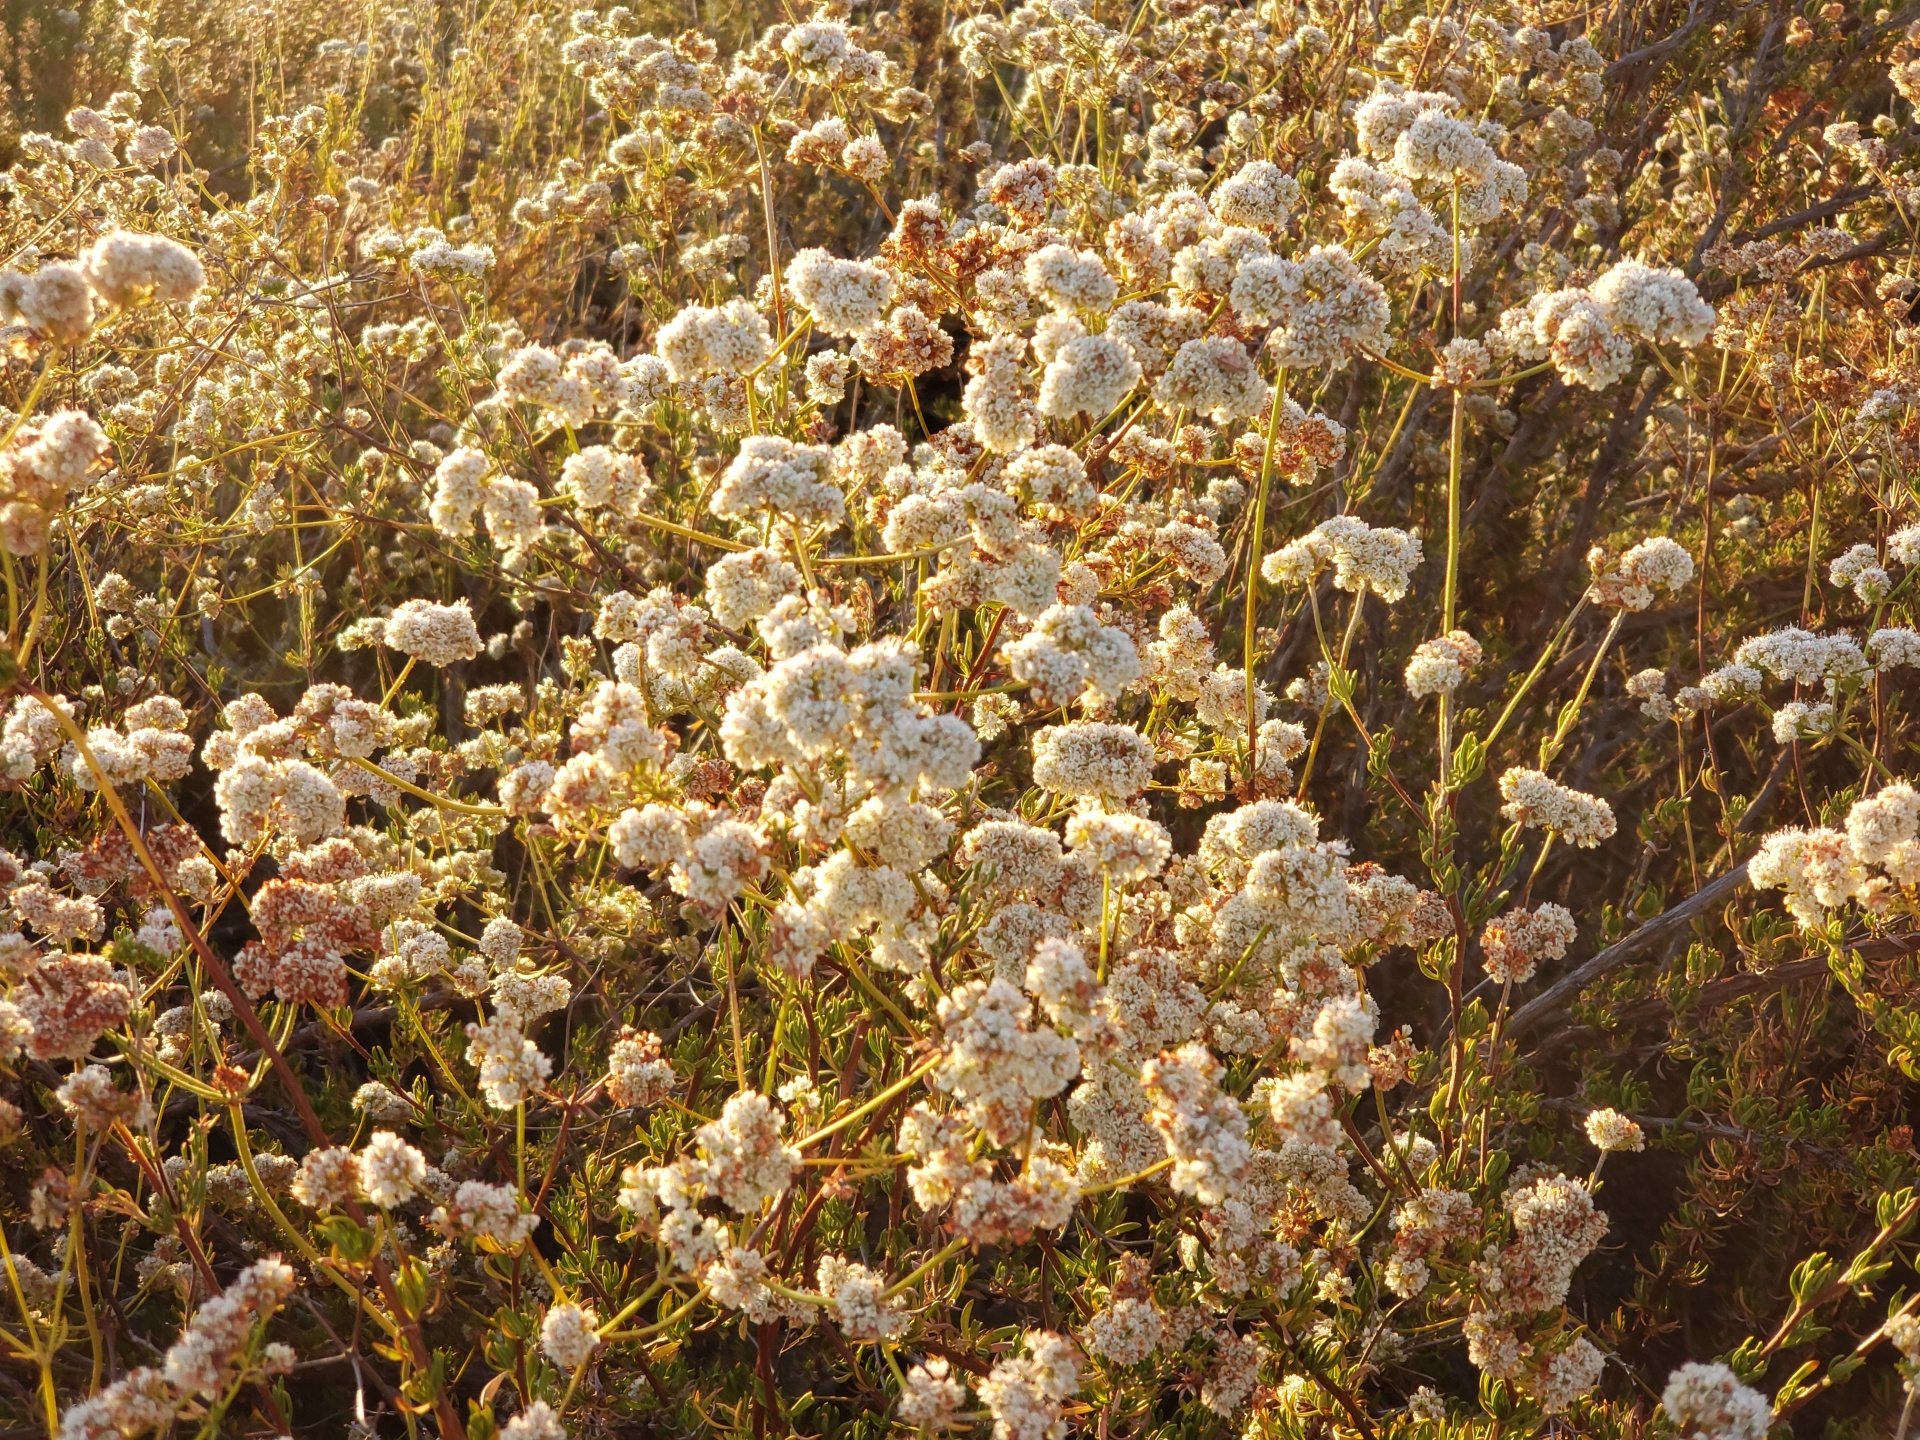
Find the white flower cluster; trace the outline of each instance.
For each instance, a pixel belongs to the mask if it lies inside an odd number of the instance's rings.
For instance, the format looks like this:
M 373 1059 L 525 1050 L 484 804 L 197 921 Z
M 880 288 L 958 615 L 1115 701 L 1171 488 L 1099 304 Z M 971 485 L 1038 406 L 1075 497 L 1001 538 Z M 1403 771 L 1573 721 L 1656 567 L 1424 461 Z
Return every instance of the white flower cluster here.
M 1687 1363 L 1674 1370 L 1661 1396 L 1661 1406 L 1683 1440 L 1764 1440 L 1773 1423 L 1773 1407 L 1765 1397 L 1739 1380 L 1731 1368 L 1719 1363 Z
M 1567 288 L 1537 293 L 1526 305 L 1504 311 L 1488 339 L 1497 357 L 1529 362 L 1550 360 L 1564 380 L 1595 390 L 1605 390 L 1623 377 L 1631 363 L 1635 340 L 1693 348 L 1711 335 L 1718 316 L 1701 298 L 1693 282 L 1675 270 L 1656 268 L 1631 259 L 1615 262 L 1590 288 Z
M 1333 584 L 1339 589 L 1353 594 L 1368 590 L 1390 605 L 1406 596 L 1413 571 L 1423 558 L 1420 536 L 1391 527 L 1372 527 L 1352 517 L 1339 517 L 1322 522 L 1313 531 L 1263 558 L 1260 574 L 1270 582 L 1295 588 L 1310 584 L 1328 565 L 1334 569 Z
M 1553 837 L 1588 849 L 1615 834 L 1616 822 L 1611 806 L 1603 799 L 1573 789 L 1550 779 L 1541 771 L 1516 766 L 1502 775 L 1498 786 L 1506 803 L 1500 812 L 1508 819 L 1526 827 L 1545 829 Z
M 1920 793 L 1905 782 L 1894 782 L 1851 806 L 1843 828 L 1787 829 L 1768 834 L 1749 863 L 1748 880 L 1758 889 L 1779 889 L 1790 912 L 1807 930 L 1823 928 L 1830 912 L 1853 902 L 1872 912 L 1885 909 L 1895 888 L 1908 889 L 1920 883 Z
M 221 1294 L 206 1301 L 193 1313 L 158 1367 L 137 1367 L 90 1399 L 69 1407 L 61 1417 L 60 1440 L 90 1440 L 101 1435 L 131 1435 L 172 1425 L 174 1418 L 199 1402 L 216 1401 L 251 1371 L 258 1379 L 289 1371 L 295 1358 L 290 1347 L 276 1342 L 266 1345 L 256 1360 L 249 1354 L 249 1342 L 258 1327 L 286 1302 L 297 1288 L 293 1270 L 276 1256 L 250 1264 Z
M 1691 556 L 1676 542 L 1662 535 L 1637 542 L 1610 565 L 1604 549 L 1597 546 L 1587 557 L 1594 578 L 1588 594 L 1598 602 L 1631 611 L 1644 611 L 1652 604 L 1656 590 L 1675 594 L 1694 577 L 1695 567 Z
M 1077 1357 L 1071 1340 L 1052 1332 L 1028 1331 L 1023 1338 L 1026 1355 L 1000 1360 L 977 1388 L 994 1421 L 994 1440 L 1057 1440 L 1064 1433 L 1063 1402 L 1077 1394 L 1080 1387 Z

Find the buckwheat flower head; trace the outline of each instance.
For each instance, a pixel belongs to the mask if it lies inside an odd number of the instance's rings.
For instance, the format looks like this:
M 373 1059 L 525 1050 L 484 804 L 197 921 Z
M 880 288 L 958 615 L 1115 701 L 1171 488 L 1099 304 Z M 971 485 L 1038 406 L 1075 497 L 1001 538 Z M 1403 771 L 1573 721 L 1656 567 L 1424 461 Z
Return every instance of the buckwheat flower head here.
M 54 1094 L 61 1108 L 87 1129 L 97 1134 L 106 1132 L 119 1122 L 136 1131 L 143 1129 L 153 1121 L 153 1108 L 137 1089 L 131 1092 L 121 1091 L 114 1085 L 112 1075 L 103 1065 L 88 1065 L 67 1077 Z
M 813 403 L 829 408 L 838 404 L 844 395 L 855 368 L 850 357 L 839 351 L 823 351 L 809 357 L 805 366 L 807 398 Z
M 1765 678 L 1761 670 L 1754 666 L 1737 662 L 1718 669 L 1703 677 L 1698 688 L 1702 698 L 1711 704 L 1730 705 L 1754 698 L 1759 694 Z
M 1920 793 L 1905 782 L 1895 782 L 1850 807 L 1845 823 L 1850 848 L 1862 863 L 1883 866 L 1901 883 L 1910 883 L 1910 873 L 1920 855 L 1916 851 L 1916 834 L 1920 829 Z
M 1200 1400 L 1208 1410 L 1221 1417 L 1231 1418 L 1242 1410 L 1258 1385 L 1260 1368 L 1268 1353 L 1264 1345 L 1252 1334 L 1241 1335 L 1223 1328 L 1214 1337 L 1214 1360 L 1202 1383 Z
M 1206 415 L 1221 425 L 1236 418 L 1256 415 L 1267 407 L 1270 391 L 1242 343 L 1221 337 L 1191 339 L 1182 344 L 1154 388 L 1154 397 L 1164 411 L 1184 409 Z
M 896 288 L 890 274 L 869 262 L 839 259 L 818 248 L 800 250 L 787 265 L 786 280 L 789 294 L 811 314 L 823 334 L 849 336 L 862 334 L 880 324 Z
M 568 457 L 562 465 L 562 488 L 573 495 L 580 504 L 597 509 L 611 508 L 627 515 L 637 514 L 653 493 L 653 485 L 639 456 L 621 453 L 603 445 L 591 445 Z
M 1152 744 L 1131 727 L 1107 723 L 1087 722 L 1045 728 L 1035 733 L 1032 742 L 1034 784 L 1056 793 L 1077 796 L 1127 798 L 1144 790 L 1150 781 L 1155 761 Z
M 660 1038 L 652 1033 L 625 1031 L 610 1049 L 606 1087 L 609 1095 L 617 1105 L 644 1108 L 657 1104 L 671 1094 L 678 1080 L 670 1062 L 665 1059 Z
M 747 886 L 765 878 L 769 865 L 765 843 L 756 828 L 739 821 L 719 818 L 703 825 L 675 866 L 670 880 L 675 891 L 708 912 L 718 914 Z
M 1772 1405 L 1763 1395 L 1741 1382 L 1732 1370 L 1723 1364 L 1690 1362 L 1674 1370 L 1661 1396 L 1661 1406 L 1683 1440 L 1764 1440 L 1773 1423 Z
M 69 111 L 64 119 L 67 127 L 78 137 L 109 145 L 116 143 L 118 137 L 111 120 L 92 108 L 81 106 Z
M 1757 889 L 1781 889 L 1787 906 L 1805 928 L 1815 929 L 1824 924 L 1827 912 L 1865 894 L 1871 877 L 1843 831 L 1822 828 L 1813 830 L 1787 829 L 1768 834 L 1749 863 L 1748 880 Z
M 184 1326 L 178 1340 L 169 1348 L 162 1368 L 168 1382 L 186 1394 L 211 1398 L 238 1379 L 246 1360 L 246 1345 L 256 1325 L 270 1317 L 293 1293 L 297 1284 L 292 1269 L 275 1256 L 253 1263 L 228 1285 L 224 1293 L 205 1301 Z
M 1311 846 L 1318 840 L 1318 820 L 1310 811 L 1291 801 L 1261 800 L 1209 818 L 1197 854 L 1209 873 L 1226 885 L 1236 887 L 1245 881 L 1253 862 L 1265 853 L 1287 847 Z
M 1589 593 L 1596 602 L 1640 612 L 1650 607 L 1658 589 L 1672 595 L 1691 580 L 1695 572 L 1694 561 L 1684 548 L 1668 537 L 1656 536 L 1634 544 L 1613 566 L 1608 564 L 1604 550 L 1597 546 L 1587 557 L 1595 579 Z
M 699 1127 L 695 1135 L 711 1186 L 729 1208 L 740 1214 L 756 1214 L 764 1201 L 784 1191 L 800 1164 L 800 1153 L 782 1141 L 785 1118 L 765 1096 L 749 1091 L 731 1096 L 718 1119 Z
M 1084 462 L 1067 446 L 1049 444 L 1021 451 L 1012 458 L 1003 473 L 1003 483 L 1009 492 L 1025 498 L 1029 504 L 1059 515 L 1072 515 L 1084 512 L 1093 503 L 1094 491 L 1088 480 Z
M 1222 223 L 1269 231 L 1283 229 L 1299 202 L 1300 190 L 1298 183 L 1270 161 L 1250 161 L 1214 189 L 1211 208 Z
M 423 599 L 413 599 L 399 606 L 385 625 L 384 644 L 434 667 L 443 668 L 479 655 L 482 645 L 468 602 L 464 600 L 445 606 Z
M 1056 174 L 1053 166 L 1043 159 L 1036 157 L 1003 165 L 987 181 L 986 189 L 990 200 L 1006 209 L 1017 221 L 1033 224 L 1044 217 L 1048 200 L 1055 188 Z
M 595 1331 L 599 1321 L 594 1309 L 569 1302 L 549 1306 L 541 1325 L 540 1346 L 542 1352 L 561 1372 L 570 1374 L 590 1359 L 603 1343 Z
M 1135 389 L 1142 377 L 1142 368 L 1125 346 L 1109 335 L 1088 335 L 1083 332 L 1065 337 L 1044 356 L 1046 364 L 1037 401 L 1039 412 L 1050 419 L 1068 419 L 1078 414 L 1100 419 L 1112 412 Z
M 505 971 L 496 975 L 492 983 L 492 999 L 497 1012 L 503 1018 L 524 1027 L 540 1016 L 565 1008 L 571 996 L 571 984 L 565 977 L 552 974 L 530 974 L 518 971 Z
M 1159 1347 L 1164 1331 L 1161 1311 L 1149 1300 L 1129 1296 L 1116 1299 L 1090 1317 L 1084 1335 L 1084 1345 L 1089 1352 L 1119 1366 L 1136 1364 L 1152 1355 Z
M 1018 335 L 1003 335 L 971 345 L 966 364 L 971 376 L 962 395 L 963 410 L 978 442 L 992 453 L 1007 454 L 1020 450 L 1035 440 L 1042 418 L 1036 405 L 1026 393 L 1021 366 L 1028 342 Z
M 138 128 L 127 146 L 126 154 L 128 162 L 142 169 L 152 169 L 178 153 L 178 144 L 173 135 L 162 126 L 143 126 Z
M 1078 1039 L 1094 1038 L 1100 1028 L 1094 1013 L 1103 991 L 1080 947 L 1059 936 L 1044 936 L 1032 944 L 1023 979 L 1024 987 L 1036 997 L 1051 1020 L 1072 1030 Z
M 1546 829 L 1556 837 L 1583 848 L 1592 848 L 1615 833 L 1616 824 L 1612 809 L 1606 801 L 1559 784 L 1538 771 L 1515 766 L 1502 775 L 1498 788 L 1506 802 L 1501 812 L 1504 817 L 1528 827 Z
M 782 1318 L 783 1306 L 793 1304 L 772 1293 L 765 1282 L 773 1276 L 764 1256 L 757 1250 L 736 1246 L 730 1248 L 707 1268 L 704 1281 L 716 1302 L 728 1308 L 743 1311 L 754 1323 L 766 1323 Z
M 1787 627 L 1768 634 L 1749 638 L 1736 649 L 1735 663 L 1757 668 L 1778 679 L 1805 685 L 1826 684 L 1830 687 L 1857 684 L 1873 673 L 1857 643 L 1845 632 L 1822 634 L 1795 627 Z
M 1596 391 L 1608 388 L 1624 375 L 1632 359 L 1632 340 L 1615 329 L 1610 310 L 1585 290 L 1569 289 L 1535 294 L 1526 304 L 1503 312 L 1492 338 L 1500 350 L 1526 362 L 1550 357 L 1563 379 Z
M 1550 1310 L 1564 1303 L 1574 1270 L 1590 1253 L 1607 1231 L 1607 1217 L 1595 1207 L 1584 1184 L 1561 1175 L 1547 1175 L 1509 1189 L 1501 1201 L 1512 1219 L 1516 1235 L 1486 1269 L 1482 1287 L 1489 1297 L 1511 1311 Z
M 881 1341 L 893 1339 L 905 1329 L 909 1318 L 900 1300 L 886 1298 L 884 1277 L 873 1272 L 863 1265 L 830 1254 L 820 1257 L 816 1277 L 820 1291 L 829 1298 L 835 1319 L 847 1339 L 855 1341 Z
M 1341 1131 L 1334 1117 L 1334 1105 L 1323 1075 L 1308 1071 L 1278 1078 L 1264 1087 L 1272 1122 L 1281 1141 L 1295 1141 L 1318 1148 L 1332 1149 L 1340 1143 Z
M 863 374 L 877 381 L 896 384 L 948 365 L 954 356 L 953 338 L 932 317 L 914 303 L 900 303 L 881 325 L 865 332 L 856 340 L 852 353 Z
M 486 516 L 486 531 L 493 544 L 509 554 L 509 563 L 513 563 L 513 554 L 535 543 L 545 534 L 545 522 L 540 514 L 540 493 L 527 480 L 510 480 L 495 475 L 480 495 L 480 515 Z
M 708 609 L 720 624 L 731 629 L 743 629 L 769 612 L 778 601 L 801 590 L 801 573 L 776 549 L 760 547 L 724 556 L 707 569 L 704 592 Z
M 1577 932 L 1571 912 L 1554 902 L 1544 902 L 1531 911 L 1516 908 L 1488 922 L 1480 938 L 1487 975 L 1499 984 L 1523 983 L 1533 975 L 1540 960 L 1562 958 Z
M 503 1440 L 567 1440 L 567 1432 L 557 1412 L 544 1400 L 535 1400 L 519 1413 L 507 1421 L 501 1432 Z
M 1143 374 L 1151 380 L 1165 373 L 1171 359 L 1186 342 L 1200 338 L 1202 315 L 1182 307 L 1170 307 L 1153 301 L 1129 300 L 1117 306 L 1107 320 L 1105 334 L 1125 346 L 1142 367 Z
M 524 1242 L 538 1224 L 538 1217 L 521 1209 L 519 1195 L 514 1187 L 467 1180 L 456 1187 L 451 1202 L 434 1209 L 432 1220 L 436 1228 L 455 1238 L 470 1238 L 503 1251 L 510 1250 Z
M 1005 647 L 1002 654 L 1013 677 L 1030 683 L 1036 703 L 1050 707 L 1068 703 L 1090 690 L 1094 696 L 1115 699 L 1140 675 L 1140 662 L 1131 638 L 1118 627 L 1102 625 L 1090 609 L 1075 605 L 1056 605 L 1043 612 L 1027 635 Z
M 896 1415 L 901 1424 L 936 1432 L 952 1428 L 958 1423 L 959 1413 L 966 1400 L 966 1387 L 953 1376 L 951 1364 L 945 1358 L 934 1357 L 909 1368 L 896 1409 Z
M 1437 386 L 1463 387 L 1489 373 L 1493 362 L 1488 348 L 1480 342 L 1457 336 L 1439 351 L 1431 382 Z
M 798 445 L 776 436 L 753 436 L 745 439 L 708 503 L 713 513 L 725 519 L 744 519 L 766 510 L 786 519 L 807 523 L 838 520 L 845 512 L 844 495 L 829 479 L 832 455 L 825 447 Z
M 302 1160 L 298 1174 L 292 1183 L 291 1192 L 294 1199 L 314 1210 L 324 1210 L 340 1206 L 360 1194 L 360 1175 L 358 1158 L 343 1146 L 310 1150 Z
M 438 232 L 416 233 L 409 239 L 418 243 L 407 257 L 409 265 L 419 274 L 450 279 L 476 279 L 493 265 L 494 253 L 490 247 L 478 245 L 470 246 L 454 245 Z
M 875 58 L 853 43 L 845 26 L 831 20 L 815 20 L 794 26 L 781 42 L 781 49 L 791 60 L 797 73 L 809 80 L 821 84 L 837 81 L 858 81 L 875 73 Z
M 1224 1070 L 1203 1045 L 1195 1042 L 1150 1060 L 1142 1067 L 1141 1084 L 1152 1102 L 1151 1122 L 1161 1134 L 1175 1162 L 1169 1181 L 1177 1192 L 1194 1196 L 1203 1205 L 1216 1205 L 1228 1197 L 1245 1173 L 1253 1152 L 1246 1138 L 1246 1121 L 1237 1104 L 1217 1089 Z
M 1830 702 L 1809 702 L 1795 700 L 1782 705 L 1774 714 L 1771 728 L 1775 742 L 1786 746 L 1800 739 L 1815 739 L 1831 733 L 1837 713 Z
M 1248 867 L 1242 901 L 1259 921 L 1272 925 L 1282 934 L 1302 936 L 1345 936 L 1352 924 L 1352 895 L 1347 884 L 1348 848 L 1343 841 L 1282 846 L 1261 852 Z
M 1667 675 L 1663 669 L 1649 668 L 1637 672 L 1628 679 L 1624 688 L 1629 696 L 1642 700 L 1642 713 L 1655 720 L 1662 721 L 1673 718 L 1674 704 L 1666 695 Z
M 1590 1111 L 1583 1124 L 1590 1143 L 1603 1152 L 1645 1150 L 1645 1141 L 1642 1129 L 1635 1121 L 1615 1110 L 1608 1108 L 1601 1108 Z
M 42 338 L 64 344 L 74 344 L 85 338 L 93 325 L 93 292 L 79 266 L 48 263 L 29 275 L 14 271 L 0 271 L 0 321 L 19 322 Z
M 518 925 L 505 916 L 495 916 L 487 922 L 480 935 L 478 949 L 496 967 L 510 966 L 521 953 L 524 933 Z
M 1313 1022 L 1311 1034 L 1303 1038 L 1296 1035 L 1290 1045 L 1290 1055 L 1348 1090 L 1356 1092 L 1372 1084 L 1369 1053 L 1377 1022 L 1376 1011 L 1359 998 L 1338 997 L 1323 1004 Z
M 377 1123 L 397 1126 L 411 1123 L 416 1118 L 414 1108 L 406 1097 L 379 1081 L 368 1081 L 357 1089 L 353 1098 L 353 1108 Z
M 361 1187 L 368 1201 L 378 1208 L 389 1209 L 404 1203 L 413 1197 L 426 1177 L 426 1161 L 419 1151 L 392 1132 L 383 1130 L 375 1132 L 358 1156 Z
M 1391 604 L 1405 597 L 1411 582 L 1412 571 L 1423 558 L 1419 534 L 1392 527 L 1372 527 L 1350 516 L 1340 516 L 1321 523 L 1312 532 L 1263 558 L 1261 573 L 1269 582 L 1293 587 L 1305 585 L 1330 564 L 1333 568 L 1335 588 L 1354 593 L 1369 589 Z
M 1482 648 L 1467 631 L 1457 629 L 1441 637 L 1420 643 L 1405 669 L 1405 678 L 1409 692 L 1417 698 L 1435 694 L 1452 694 L 1482 660 Z
M 1492 149 L 1471 123 L 1454 116 L 1450 105 L 1422 104 L 1394 137 L 1390 161 L 1395 171 L 1409 179 L 1456 184 L 1474 184 L 1484 180 L 1498 160 Z
M 25 1048 L 32 1059 L 84 1059 L 103 1033 L 127 1020 L 132 995 L 107 960 L 87 955 L 57 955 L 36 965 L 9 994 L 19 1019 L 32 1028 Z M 98 922 L 98 905 L 89 897 L 82 897 L 84 902 L 66 902 L 74 908 L 83 908 L 87 932 Z M 43 885 L 18 887 L 13 894 L 15 913 L 20 914 L 23 894 L 35 891 L 55 901 Z M 71 930 L 71 924 L 50 929 L 39 922 L 36 911 L 21 916 L 51 938 L 58 928 Z
M 1886 596 L 1892 585 L 1892 577 L 1879 563 L 1874 546 L 1862 543 L 1854 546 L 1831 562 L 1828 573 L 1830 582 L 1837 586 L 1850 587 L 1864 604 L 1876 604 Z
M 469 1023 L 465 1029 L 469 1042 L 466 1058 L 479 1071 L 479 1083 L 491 1107 L 506 1111 L 525 1101 L 552 1072 L 552 1061 L 507 1017 L 497 1016 L 480 1023 Z
M 142 299 L 171 303 L 189 302 L 204 288 L 206 276 L 199 260 L 185 247 L 165 236 L 114 231 L 96 241 L 81 260 L 88 284 L 113 307 L 124 308 Z
M 438 532 L 456 538 L 473 534 L 473 514 L 481 505 L 488 480 L 493 472 L 492 461 L 482 451 L 461 446 L 448 453 L 439 461 L 434 474 L 435 494 L 429 508 L 429 518 Z
M 929 1077 L 929 1085 L 962 1101 L 969 1118 L 998 1144 L 1009 1144 L 1026 1130 L 1033 1103 L 1060 1093 L 1078 1073 L 1080 1057 L 1076 1043 L 1044 1027 L 1036 1029 L 1030 1024 L 1031 1001 L 1006 981 L 998 979 L 971 982 L 953 990 L 940 1001 L 937 1012 L 946 1052 Z
M 1098 255 L 1057 243 L 1045 246 L 1027 257 L 1024 270 L 1027 287 L 1034 296 L 1054 310 L 1100 312 L 1110 308 L 1118 292 L 1117 287 Z
M 672 379 L 679 383 L 714 374 L 744 375 L 766 359 L 773 345 L 764 317 L 745 300 L 736 298 L 718 309 L 695 305 L 684 308 L 660 330 L 655 343 L 660 358 L 665 361 Z
M 1153 551 L 1171 560 L 1177 572 L 1202 592 L 1210 587 L 1227 569 L 1227 555 L 1211 531 L 1194 524 L 1173 520 L 1153 532 Z
M 1128 814 L 1109 814 L 1093 812 L 1076 814 L 1068 820 L 1065 834 L 1068 848 L 1118 883 L 1127 883 L 1159 874 L 1172 854 L 1171 836 L 1160 823 Z
M 108 1437 L 140 1434 L 173 1424 L 182 1398 L 160 1370 L 153 1367 L 136 1367 L 91 1398 L 70 1406 L 62 1414 L 58 1440 L 103 1440 Z M 15 1263 L 24 1278 L 26 1261 L 22 1257 Z
M 1573 1343 L 1538 1367 L 1522 1381 L 1523 1386 L 1540 1401 L 1544 1412 L 1550 1415 L 1562 1413 L 1595 1388 L 1604 1370 L 1606 1356 L 1584 1336 L 1579 1336 Z
M 975 1387 L 994 1420 L 994 1440 L 1060 1440 L 1065 1431 L 1062 1402 L 1079 1392 L 1078 1369 L 1070 1341 L 1049 1332 L 1029 1332 L 1025 1336 L 1027 1355 L 998 1360 L 987 1378 Z
M 958 851 L 959 862 L 970 867 L 969 880 L 985 895 L 1000 902 L 1024 898 L 1032 899 L 1056 889 L 1061 879 L 1061 840 L 1055 833 L 1016 819 L 985 821 L 965 834 Z
M 1649 342 L 1696 346 L 1710 335 L 1717 320 L 1715 310 L 1700 299 L 1694 283 L 1676 270 L 1654 268 L 1628 258 L 1616 262 L 1590 287 L 1594 299 L 1607 309 L 1615 327 Z
M 1287 297 L 1268 313 L 1276 326 L 1266 342 L 1276 361 L 1290 370 L 1342 365 L 1356 352 L 1379 353 L 1387 348 L 1391 308 L 1384 288 L 1361 270 L 1341 245 L 1313 246 L 1297 264 L 1297 271 L 1286 285 Z M 1235 282 L 1237 308 L 1239 283 Z
M 1274 261 L 1269 240 L 1254 229 L 1227 226 L 1216 232 L 1198 235 L 1177 250 L 1172 259 L 1169 277 L 1175 290 L 1186 303 L 1197 305 L 1205 299 L 1233 293 L 1241 276 L 1254 267 L 1264 267 Z M 1297 282 L 1298 269 L 1295 261 L 1279 261 L 1280 269 Z M 1292 293 L 1292 283 L 1283 283 L 1280 289 Z

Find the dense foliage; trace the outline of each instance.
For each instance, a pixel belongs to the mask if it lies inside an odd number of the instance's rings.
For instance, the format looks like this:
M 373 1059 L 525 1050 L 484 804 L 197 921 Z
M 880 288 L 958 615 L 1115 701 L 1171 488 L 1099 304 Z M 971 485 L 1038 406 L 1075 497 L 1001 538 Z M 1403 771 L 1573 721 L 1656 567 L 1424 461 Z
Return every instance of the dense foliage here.
M 1909 1111 L 1920 1068 L 1920 629 L 1920 13 L 1830 3 L 1078 0 L 548 11 L 536 2 L 50 6 L 11 0 L 0 28 L 0 792 L 0 1412 L 17 1435 L 868 1436 L 1623 1437 L 1906 1436 L 1920 1372 L 1920 1184 Z

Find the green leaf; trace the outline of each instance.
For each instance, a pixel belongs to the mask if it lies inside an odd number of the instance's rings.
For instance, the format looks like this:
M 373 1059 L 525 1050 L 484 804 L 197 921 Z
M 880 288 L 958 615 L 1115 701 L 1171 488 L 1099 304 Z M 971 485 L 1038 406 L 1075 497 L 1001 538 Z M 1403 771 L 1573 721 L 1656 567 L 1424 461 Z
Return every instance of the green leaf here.
M 1810 1256 L 1795 1267 L 1789 1282 L 1790 1293 L 1797 1304 L 1802 1306 L 1812 1303 L 1813 1298 L 1828 1287 L 1839 1272 L 1839 1267 L 1823 1250 Z
M 401 1306 L 408 1314 L 416 1316 L 422 1314 L 426 1306 L 428 1279 L 426 1271 L 417 1258 L 409 1260 L 394 1277 L 395 1292 Z
M 1460 788 L 1477 779 L 1484 769 L 1486 756 L 1485 746 L 1476 734 L 1468 731 L 1461 739 L 1453 754 L 1450 784 L 1451 788 Z
M 1882 1230 L 1892 1226 L 1898 1214 L 1913 1202 L 1914 1192 L 1911 1187 L 1904 1187 L 1896 1191 L 1881 1194 L 1876 1201 L 1876 1219 Z M 1898 1233 L 1902 1234 L 1912 1227 L 1915 1219 L 1920 1217 L 1910 1216 L 1898 1227 Z
M 357 1224 L 349 1217 L 342 1215 L 332 1215 L 320 1222 L 316 1228 L 320 1234 L 344 1260 L 354 1264 L 365 1263 L 374 1252 L 376 1237 L 373 1231 Z
M 1329 695 L 1334 700 L 1344 706 L 1352 701 L 1357 685 L 1357 673 L 1335 665 L 1330 669 L 1327 682 Z
M 1769 1364 L 1768 1358 L 1762 1354 L 1762 1341 L 1750 1336 L 1725 1358 L 1725 1362 L 1745 1384 L 1753 1384 L 1763 1376 Z
M 1810 1360 L 1802 1364 L 1786 1381 L 1775 1394 L 1774 1407 L 1776 1411 L 1790 1402 L 1819 1368 L 1818 1362 Z
M 1375 733 L 1370 744 L 1367 765 L 1369 775 L 1376 779 L 1384 779 L 1388 772 L 1388 761 L 1392 746 L 1392 735 L 1390 731 L 1383 729 Z

